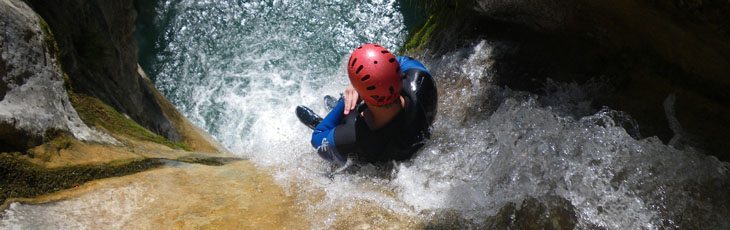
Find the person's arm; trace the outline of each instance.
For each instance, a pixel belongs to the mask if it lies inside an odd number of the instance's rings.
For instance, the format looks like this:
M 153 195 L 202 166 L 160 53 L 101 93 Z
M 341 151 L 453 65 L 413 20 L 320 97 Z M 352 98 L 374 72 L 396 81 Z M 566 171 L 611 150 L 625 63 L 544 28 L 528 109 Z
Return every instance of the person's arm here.
M 334 135 L 335 129 L 341 122 L 344 116 L 343 112 L 345 109 L 345 104 L 344 100 L 339 100 L 338 104 L 328 114 L 315 128 L 312 135 L 311 142 L 312 146 L 317 149 L 319 156 L 327 160 L 341 165 L 346 162 L 346 158 L 337 151 L 334 140 Z

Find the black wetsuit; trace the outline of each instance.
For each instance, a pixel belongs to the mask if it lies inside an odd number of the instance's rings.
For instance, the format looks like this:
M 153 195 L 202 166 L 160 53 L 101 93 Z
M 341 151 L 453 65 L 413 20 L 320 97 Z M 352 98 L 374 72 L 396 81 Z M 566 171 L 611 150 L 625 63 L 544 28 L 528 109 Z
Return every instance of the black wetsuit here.
M 377 130 L 371 130 L 360 113 L 365 110 L 367 106 L 363 102 L 356 111 L 354 111 L 344 118 L 343 122 L 335 128 L 334 137 L 336 148 L 338 152 L 358 161 L 369 162 L 379 162 L 391 160 L 404 160 L 410 158 L 415 151 L 410 151 L 411 140 L 407 138 L 410 132 L 406 124 L 405 115 L 406 111 L 402 110 L 388 123 L 384 126 Z

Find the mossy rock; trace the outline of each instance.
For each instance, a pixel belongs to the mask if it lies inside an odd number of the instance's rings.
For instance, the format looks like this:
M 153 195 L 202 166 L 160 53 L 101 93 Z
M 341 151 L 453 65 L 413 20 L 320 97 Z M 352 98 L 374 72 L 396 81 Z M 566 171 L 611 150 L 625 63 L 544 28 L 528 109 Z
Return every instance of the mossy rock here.
M 176 159 L 176 161 L 194 164 L 199 164 L 211 166 L 221 166 L 231 162 L 241 160 L 241 158 L 229 157 L 211 157 L 204 155 L 187 155 L 189 156 L 184 156 Z
M 479 14 L 474 10 L 473 2 L 462 0 L 436 1 L 426 0 L 414 1 L 410 2 L 421 7 L 419 9 L 429 16 L 422 25 L 411 28 L 406 42 L 399 52 L 402 54 L 416 56 L 426 53 L 433 55 L 439 55 L 467 45 L 473 42 L 474 38 L 482 37 L 486 34 L 491 34 L 495 31 L 491 26 L 502 24 L 493 19 Z
M 112 161 L 99 164 L 78 165 L 49 168 L 29 161 L 26 155 L 18 152 L 12 153 L 0 153 L 0 205 L 10 198 L 31 198 L 75 187 L 90 181 L 104 178 L 124 176 L 160 167 L 164 165 L 176 162 L 180 163 L 197 164 L 212 166 L 220 166 L 242 159 L 230 157 L 208 157 L 204 155 L 189 155 L 180 157 L 176 159 L 152 158 L 138 158 Z M 60 137 L 50 142 L 50 147 L 59 149 L 68 148 L 69 139 Z
M 414 33 L 412 33 L 403 48 L 403 51 L 410 51 L 421 50 L 424 45 L 428 42 L 431 37 L 431 35 L 436 28 L 438 28 L 439 23 L 437 23 L 437 16 L 431 14 L 428 18 L 424 25 L 423 25 Z
M 423 25 L 418 26 L 410 31 L 406 42 L 400 51 L 403 53 L 407 52 L 412 53 L 421 51 L 429 42 L 433 36 L 433 32 L 442 30 L 445 22 L 449 21 L 453 11 L 448 10 L 443 1 L 427 1 L 410 1 L 413 3 L 423 6 L 417 8 L 420 10 L 426 11 L 429 16 Z
M 40 27 L 43 34 L 43 37 L 44 45 L 47 50 L 47 52 L 54 56 L 55 59 L 58 63 L 59 61 L 58 65 L 60 68 L 60 59 L 61 61 L 60 55 L 59 48 L 51 29 L 47 23 L 41 16 L 37 16 Z
M 152 142 L 162 144 L 175 149 L 181 149 L 189 151 L 191 150 L 185 143 L 173 142 L 146 129 L 117 111 L 96 98 L 82 94 L 70 93 L 71 102 L 76 109 L 83 121 L 88 125 L 100 127 L 113 134 L 122 135 L 139 140 Z
M 74 187 L 86 182 L 97 179 L 127 175 L 163 165 L 163 162 L 159 159 L 149 159 L 117 161 L 99 165 L 86 165 L 55 168 L 50 169 L 32 163 L 22 159 L 21 153 L 0 153 L 0 193 L 0 203 L 4 203 L 5 200 L 12 197 L 33 197 Z

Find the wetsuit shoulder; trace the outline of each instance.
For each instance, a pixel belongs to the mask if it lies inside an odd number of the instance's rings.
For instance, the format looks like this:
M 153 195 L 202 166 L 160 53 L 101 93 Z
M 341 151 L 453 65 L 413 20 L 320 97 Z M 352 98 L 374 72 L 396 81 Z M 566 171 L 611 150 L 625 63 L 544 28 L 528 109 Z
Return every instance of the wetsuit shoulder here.
M 400 65 L 400 70 L 405 73 L 407 71 L 412 69 L 416 69 L 424 72 L 430 74 L 427 68 L 420 62 L 419 61 L 408 56 L 398 56 L 397 59 Z
M 426 140 L 430 138 L 431 130 L 431 124 L 433 123 L 437 111 L 438 97 L 437 89 L 434 80 L 430 74 L 420 62 L 411 59 L 404 63 L 411 66 L 404 68 L 404 75 L 401 94 L 407 101 L 404 107 L 405 120 L 406 140 L 403 142 L 407 143 L 404 147 L 412 154 L 419 150 L 423 145 Z

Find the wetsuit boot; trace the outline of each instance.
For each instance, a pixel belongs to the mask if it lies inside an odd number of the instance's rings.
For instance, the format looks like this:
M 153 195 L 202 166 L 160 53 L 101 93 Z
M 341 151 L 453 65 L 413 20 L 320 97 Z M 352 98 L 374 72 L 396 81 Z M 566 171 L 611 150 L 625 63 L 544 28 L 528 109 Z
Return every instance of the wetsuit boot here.
M 322 118 L 310 109 L 304 106 L 297 106 L 296 110 L 296 114 L 299 120 L 308 127 L 313 130 L 322 120 Z
M 324 99 L 325 109 L 326 107 L 327 111 L 331 111 L 337 104 L 338 103 L 338 99 L 334 98 L 333 96 L 327 95 L 325 97 L 324 95 Z

